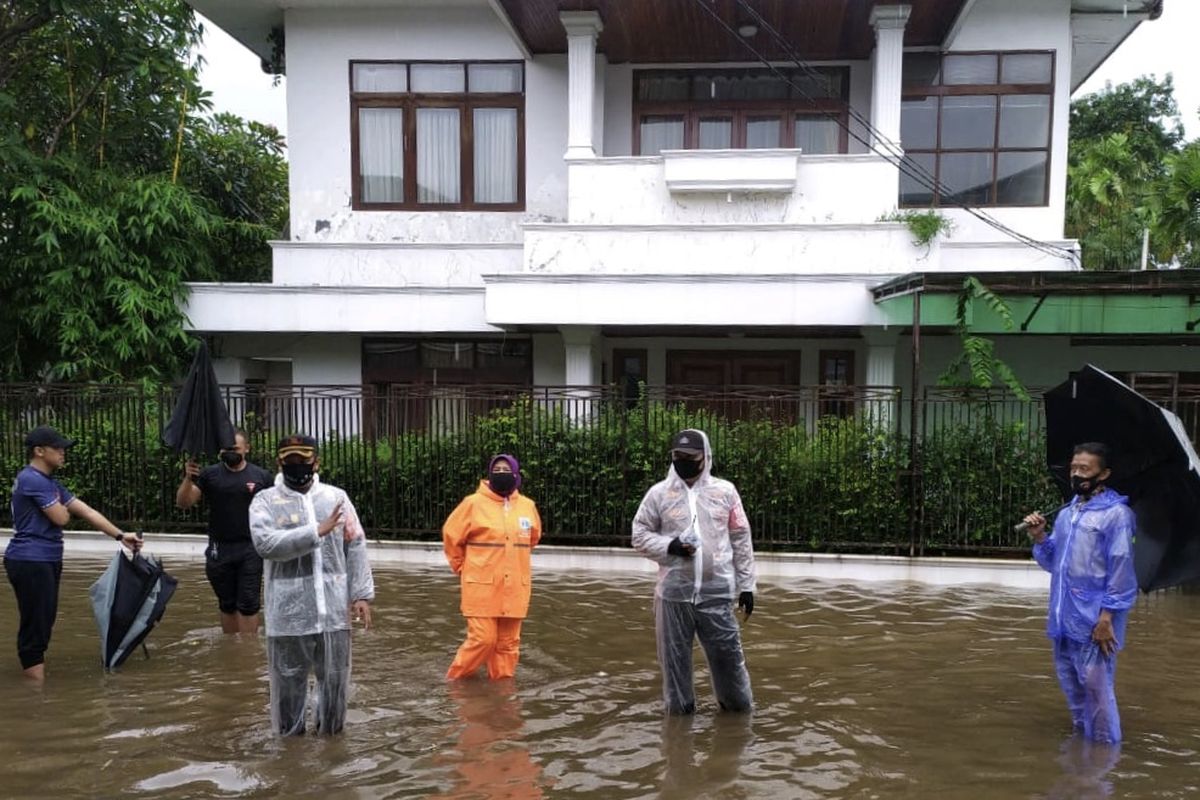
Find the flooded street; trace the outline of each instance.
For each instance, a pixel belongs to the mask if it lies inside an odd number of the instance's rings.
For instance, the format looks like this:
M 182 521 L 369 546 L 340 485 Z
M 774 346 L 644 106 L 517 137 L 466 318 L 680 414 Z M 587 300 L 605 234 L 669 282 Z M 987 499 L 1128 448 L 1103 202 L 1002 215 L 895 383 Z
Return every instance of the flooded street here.
M 983 586 L 943 589 L 907 584 L 840 585 L 807 580 L 761 581 L 755 614 L 742 630 L 758 709 L 751 718 L 717 714 L 698 649 L 699 713 L 692 719 L 662 717 L 651 608 L 653 577 L 640 574 L 535 572 L 533 605 L 522 636 L 522 657 L 515 685 L 477 681 L 448 685 L 442 678 L 463 633 L 456 583 L 447 569 L 376 567 L 375 629 L 354 634 L 355 689 L 343 738 L 279 740 L 268 729 L 264 642 L 223 636 L 200 562 L 166 560 L 181 584 L 161 626 L 149 636 L 150 660 L 135 652 L 119 674 L 103 675 L 86 590 L 105 565 L 97 559 L 68 560 L 43 690 L 24 683 L 15 655 L 16 612 L 10 586 L 0 591 L 0 701 L 4 723 L 0 730 L 0 795 L 7 797 L 99 797 L 556 798 L 989 798 L 1194 797 L 1200 790 L 1200 707 L 1195 676 L 1200 654 L 1200 594 L 1172 592 L 1138 600 L 1118 672 L 1117 689 L 1126 741 L 1119 751 L 1072 740 L 1065 704 L 1053 677 L 1042 593 Z

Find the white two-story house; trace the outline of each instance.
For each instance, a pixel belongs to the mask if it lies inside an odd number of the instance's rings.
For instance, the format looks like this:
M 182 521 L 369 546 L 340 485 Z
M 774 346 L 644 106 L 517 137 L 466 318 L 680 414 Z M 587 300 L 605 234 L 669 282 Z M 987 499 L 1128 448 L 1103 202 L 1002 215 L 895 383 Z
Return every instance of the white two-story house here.
M 1014 290 L 1014 314 L 1023 324 L 999 349 L 1031 385 L 1053 383 L 1089 359 L 1119 370 L 1186 371 L 1179 339 L 1192 333 L 1200 308 L 1181 290 L 1145 333 L 1174 336 L 1132 351 L 1122 341 L 1144 323 L 1091 318 L 1075 286 L 1077 244 L 1063 238 L 1070 94 L 1141 24 L 1162 11 L 1153 0 L 808 0 L 192 0 L 193 6 L 266 60 L 282 35 L 286 56 L 291 215 L 288 235 L 274 244 L 271 284 L 194 284 L 186 310 L 193 328 L 212 337 L 223 380 L 305 385 L 398 383 L 584 385 L 639 379 L 651 384 L 908 385 L 913 323 L 944 334 L 962 274 L 991 275 Z M 923 246 L 896 214 L 906 209 L 937 210 L 954 228 Z M 923 383 L 932 382 L 958 346 L 953 336 L 924 336 Z

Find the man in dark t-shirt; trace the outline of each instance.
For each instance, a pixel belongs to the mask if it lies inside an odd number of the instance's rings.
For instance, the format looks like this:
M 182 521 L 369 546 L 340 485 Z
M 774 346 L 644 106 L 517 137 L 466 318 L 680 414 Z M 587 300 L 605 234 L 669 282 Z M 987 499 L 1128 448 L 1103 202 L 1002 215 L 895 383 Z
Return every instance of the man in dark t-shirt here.
M 187 462 L 183 479 L 176 492 L 176 505 L 182 509 L 190 508 L 203 498 L 207 498 L 209 509 L 208 533 L 209 543 L 206 553 L 206 574 L 218 600 L 223 631 L 227 633 L 256 633 L 259 625 L 263 563 L 251 541 L 248 513 L 252 498 L 259 491 L 273 485 L 274 476 L 245 459 L 250 450 L 245 431 L 238 430 L 235 439 L 235 446 L 221 451 L 220 463 L 201 469 L 193 460 Z

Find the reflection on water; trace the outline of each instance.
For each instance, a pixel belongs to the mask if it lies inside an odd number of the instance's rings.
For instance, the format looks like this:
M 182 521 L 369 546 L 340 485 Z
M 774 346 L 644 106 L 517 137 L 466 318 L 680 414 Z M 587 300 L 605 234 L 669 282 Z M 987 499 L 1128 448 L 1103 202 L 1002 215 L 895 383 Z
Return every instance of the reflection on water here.
M 98 797 L 559 798 L 992 798 L 1191 797 L 1200 792 L 1200 708 L 1191 699 L 1200 643 L 1200 595 L 1176 592 L 1142 599 L 1134 611 L 1116 685 L 1127 739 L 1121 748 L 1100 748 L 1073 737 L 1043 630 L 1045 595 L 990 587 L 942 589 L 896 584 L 840 585 L 811 581 L 763 581 L 759 607 L 742 632 L 758 705 L 753 715 L 719 715 L 699 653 L 696 679 L 699 713 L 693 718 L 663 718 L 653 637 L 652 576 L 579 573 L 538 574 L 516 682 L 446 684 L 442 677 L 464 631 L 453 576 L 438 569 L 377 568 L 376 629 L 355 633 L 355 687 L 344 737 L 280 740 L 269 732 L 264 642 L 221 634 L 201 563 L 168 565 L 182 582 L 162 624 L 149 638 L 150 661 L 135 653 L 120 673 L 105 675 L 99 668 L 97 635 L 86 602 L 86 587 L 105 566 L 101 561 L 71 561 L 66 565 L 58 625 L 49 652 L 47 685 L 39 692 L 23 682 L 14 653 L 16 614 L 11 592 L 0 592 L 0 753 L 0 797 Z

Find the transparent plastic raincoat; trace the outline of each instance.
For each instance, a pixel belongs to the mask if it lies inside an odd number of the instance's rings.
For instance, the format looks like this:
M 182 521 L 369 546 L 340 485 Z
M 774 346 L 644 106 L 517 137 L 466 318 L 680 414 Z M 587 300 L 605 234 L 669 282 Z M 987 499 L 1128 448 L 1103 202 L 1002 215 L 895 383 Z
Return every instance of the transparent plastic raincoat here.
M 709 665 L 715 695 L 723 710 L 745 711 L 752 707 L 752 692 L 732 603 L 743 592 L 756 592 L 756 577 L 749 522 L 734 484 L 712 475 L 713 457 L 708 437 L 700 431 L 704 447 L 704 462 L 700 475 L 690 488 L 671 466 L 666 478 L 648 490 L 632 522 L 632 547 L 659 564 L 655 603 L 657 649 L 664 682 L 664 700 L 669 713 L 692 713 L 695 707 L 692 668 L 693 638 L 698 637 Z M 668 553 L 669 543 L 679 537 L 696 547 L 691 558 Z
M 1116 653 L 1107 657 L 1091 637 L 1102 610 L 1110 610 L 1117 651 L 1124 645 L 1128 611 L 1136 600 L 1137 582 L 1133 564 L 1132 543 L 1135 519 L 1125 497 L 1107 487 L 1081 505 L 1077 501 L 1057 517 L 1053 533 L 1032 548 L 1037 563 L 1052 574 L 1046 634 L 1053 641 L 1056 671 L 1076 727 L 1084 731 L 1086 738 L 1106 742 L 1120 742 L 1121 734 L 1114 688 Z
M 317 680 L 317 731 L 332 734 L 340 731 L 344 723 L 350 674 L 350 607 L 356 601 L 374 599 L 374 585 L 363 530 L 350 499 L 342 489 L 321 483 L 316 474 L 307 493 L 293 491 L 277 474 L 274 486 L 256 494 L 250 508 L 250 527 L 255 548 L 264 560 L 264 604 L 273 727 L 283 735 L 304 733 L 309 672 L 314 672 Z M 341 501 L 344 521 L 325 537 L 318 536 L 318 526 Z

